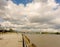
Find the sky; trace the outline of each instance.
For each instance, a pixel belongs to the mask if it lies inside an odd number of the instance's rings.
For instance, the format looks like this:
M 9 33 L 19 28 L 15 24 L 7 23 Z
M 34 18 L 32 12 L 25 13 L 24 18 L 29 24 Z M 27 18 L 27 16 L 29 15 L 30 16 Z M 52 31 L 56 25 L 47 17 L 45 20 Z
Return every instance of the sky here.
M 60 0 L 56 0 L 56 2 L 60 4 Z
M 12 0 L 13 2 L 14 3 L 18 5 L 20 4 L 24 4 L 25 5 L 32 2 L 34 0 Z M 60 5 L 60 0 L 55 0 L 57 4 L 58 2 Z
M 20 4 L 24 4 L 26 6 L 27 3 L 31 3 L 33 1 L 31 0 L 12 0 L 13 2 L 14 3 L 18 5 Z
M 22 4 L 27 5 L 25 4 L 30 3 L 34 0 L 12 0 L 13 2 L 14 3 L 18 5 L 22 3 Z M 58 3 L 60 3 L 60 0 L 54 0 Z
M 52 32 L 60 31 L 60 0 L 0 0 L 0 24 L 2 28 L 3 26 L 6 30 L 6 28 L 11 28 L 15 30 L 19 30 L 17 31 L 23 30 L 36 31 L 42 31 L 40 30 L 45 31 L 54 31 Z

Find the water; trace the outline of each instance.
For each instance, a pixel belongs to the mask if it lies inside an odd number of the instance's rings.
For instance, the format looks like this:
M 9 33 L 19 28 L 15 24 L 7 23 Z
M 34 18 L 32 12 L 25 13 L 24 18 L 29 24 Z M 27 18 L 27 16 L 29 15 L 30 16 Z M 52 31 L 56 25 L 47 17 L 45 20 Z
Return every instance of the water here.
M 26 34 L 26 36 L 31 40 L 29 41 L 37 46 L 35 47 L 60 47 L 60 35 L 48 34 Z

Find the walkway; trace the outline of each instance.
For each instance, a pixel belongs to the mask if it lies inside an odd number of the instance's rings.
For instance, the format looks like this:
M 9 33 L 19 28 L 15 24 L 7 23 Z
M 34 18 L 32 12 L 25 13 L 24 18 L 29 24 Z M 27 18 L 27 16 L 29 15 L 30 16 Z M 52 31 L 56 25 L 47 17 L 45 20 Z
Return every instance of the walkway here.
M 8 33 L 4 34 L 0 34 L 0 47 L 22 47 L 22 36 L 19 32 L 18 34 L 16 33 Z

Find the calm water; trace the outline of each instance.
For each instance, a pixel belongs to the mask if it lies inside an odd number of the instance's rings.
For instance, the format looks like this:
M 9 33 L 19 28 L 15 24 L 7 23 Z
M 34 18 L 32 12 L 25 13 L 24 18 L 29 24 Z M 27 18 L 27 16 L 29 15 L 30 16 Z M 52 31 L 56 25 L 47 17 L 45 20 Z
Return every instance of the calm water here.
M 36 46 L 37 47 L 60 47 L 60 35 L 48 34 L 26 34 L 26 35 L 30 40 L 32 44 L 33 42 Z

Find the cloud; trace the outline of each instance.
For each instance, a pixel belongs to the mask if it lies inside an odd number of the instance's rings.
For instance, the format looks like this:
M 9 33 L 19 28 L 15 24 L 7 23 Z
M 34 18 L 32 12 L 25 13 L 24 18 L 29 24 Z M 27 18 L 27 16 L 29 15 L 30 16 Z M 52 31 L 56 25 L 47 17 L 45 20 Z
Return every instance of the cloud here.
M 4 0 L 0 0 L 0 9 L 3 9 L 6 4 L 6 1 Z
M 4 15 L 6 13 L 4 12 L 5 10 L 6 1 L 4 0 L 0 0 L 0 17 Z
M 28 30 L 35 30 L 35 29 L 37 30 L 38 29 L 40 30 L 41 29 L 45 30 L 45 29 L 54 30 L 55 31 L 55 30 L 59 30 L 60 29 L 60 26 L 59 25 L 60 25 L 59 19 L 60 20 L 60 13 L 59 13 L 60 12 L 60 7 L 59 4 L 56 3 L 55 0 L 35 0 L 32 3 L 28 3 L 25 7 L 23 4 L 19 4 L 19 5 L 14 4 L 11 0 L 8 1 L 2 0 L 0 1 L 0 5 L 1 7 L 0 7 L 0 16 L 1 18 L 0 18 L 2 22 L 0 22 L 3 25 L 6 26 L 6 23 L 8 26 L 17 27 L 16 29 L 19 27 L 19 29 L 28 29 Z M 2 20 L 2 19 L 4 19 Z M 2 9 L 3 8 L 3 9 Z M 2 11 L 3 10 L 3 11 Z

